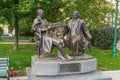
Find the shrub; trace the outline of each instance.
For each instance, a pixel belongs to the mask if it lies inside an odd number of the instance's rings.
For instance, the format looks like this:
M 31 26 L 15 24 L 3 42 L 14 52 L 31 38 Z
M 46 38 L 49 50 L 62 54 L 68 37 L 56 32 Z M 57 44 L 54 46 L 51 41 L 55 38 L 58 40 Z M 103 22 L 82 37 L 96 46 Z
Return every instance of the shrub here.
M 35 38 L 33 38 L 33 37 L 28 40 L 31 42 L 35 42 L 36 41 Z
M 107 28 L 99 29 L 92 29 L 91 32 L 93 39 L 92 38 L 92 43 L 93 45 L 99 47 L 97 48 L 107 49 L 111 48 L 113 43 L 114 33 L 114 28 L 112 27 L 105 27 Z M 120 34 L 118 30 L 117 40 L 119 40 L 119 34 Z

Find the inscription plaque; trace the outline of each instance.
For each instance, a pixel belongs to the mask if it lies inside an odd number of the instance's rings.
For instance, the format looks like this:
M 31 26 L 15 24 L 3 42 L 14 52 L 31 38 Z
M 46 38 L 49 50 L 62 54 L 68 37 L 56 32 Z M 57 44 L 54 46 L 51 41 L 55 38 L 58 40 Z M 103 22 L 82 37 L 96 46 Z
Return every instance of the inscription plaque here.
M 75 72 L 79 72 L 80 70 L 80 68 L 81 64 L 79 63 L 72 63 L 70 64 L 60 64 L 60 73 Z

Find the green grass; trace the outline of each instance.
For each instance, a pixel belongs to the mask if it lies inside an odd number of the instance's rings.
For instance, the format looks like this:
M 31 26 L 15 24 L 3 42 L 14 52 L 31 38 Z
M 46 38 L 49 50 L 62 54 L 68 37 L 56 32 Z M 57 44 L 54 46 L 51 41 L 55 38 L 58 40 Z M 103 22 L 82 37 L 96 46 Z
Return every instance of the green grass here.
M 13 67 L 14 70 L 25 70 L 26 67 L 31 66 L 31 56 L 34 55 L 35 55 L 36 49 L 36 45 L 31 44 L 33 45 L 25 44 L 27 45 L 23 44 L 19 45 L 19 49 L 18 51 L 14 51 L 13 49 L 13 45 L 1 44 L 0 45 L 0 57 L 8 57 L 9 55 L 10 59 L 10 67 Z M 93 48 L 92 50 L 92 54 L 96 59 L 97 57 L 98 63 L 98 69 L 101 70 L 116 70 L 120 69 L 120 55 L 119 57 L 120 52 L 118 50 L 118 57 L 114 58 L 111 56 L 112 51 L 110 50 L 104 50 Z M 55 48 L 52 53 L 54 54 L 57 53 L 57 49 Z M 71 53 L 71 51 L 67 48 L 64 49 L 69 53 Z
M 118 56 L 114 58 L 113 56 L 112 58 L 112 50 L 103 50 L 97 49 L 93 49 L 92 54 L 96 59 L 97 57 L 98 63 L 98 69 L 101 70 L 105 70 L 103 71 L 110 70 L 116 70 L 120 69 L 120 57 L 119 54 L 120 56 L 120 51 L 117 51 Z
M 0 57 L 5 57 L 9 56 L 10 58 L 10 67 L 13 67 L 14 70 L 21 70 L 26 68 L 26 67 L 31 65 L 31 56 L 35 54 L 35 45 L 19 45 L 19 50 L 18 51 L 14 51 L 13 49 L 13 45 L 0 44 Z

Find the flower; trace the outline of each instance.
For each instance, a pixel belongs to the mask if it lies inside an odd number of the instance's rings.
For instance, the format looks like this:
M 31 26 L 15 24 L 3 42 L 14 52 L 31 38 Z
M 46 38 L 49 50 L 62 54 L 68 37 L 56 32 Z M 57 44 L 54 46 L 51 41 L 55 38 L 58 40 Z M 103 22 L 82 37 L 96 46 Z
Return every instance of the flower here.
M 16 73 L 14 71 L 10 70 L 9 75 L 10 73 L 10 77 L 15 77 L 16 75 Z

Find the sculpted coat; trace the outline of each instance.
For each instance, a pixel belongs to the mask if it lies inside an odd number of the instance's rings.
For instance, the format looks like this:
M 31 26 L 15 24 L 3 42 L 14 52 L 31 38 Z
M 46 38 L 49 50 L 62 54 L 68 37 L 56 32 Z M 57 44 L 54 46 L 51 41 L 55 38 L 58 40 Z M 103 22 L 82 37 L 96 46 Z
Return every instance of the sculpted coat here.
M 72 49 L 73 53 L 73 55 L 77 54 L 79 52 L 77 51 L 82 51 L 83 50 L 88 46 L 89 42 L 88 40 L 91 39 L 91 36 L 89 32 L 86 28 L 85 23 L 84 25 L 84 20 L 80 19 L 78 13 L 79 12 L 74 12 L 73 14 L 73 18 L 68 22 L 68 26 L 69 32 L 64 38 L 67 45 Z

